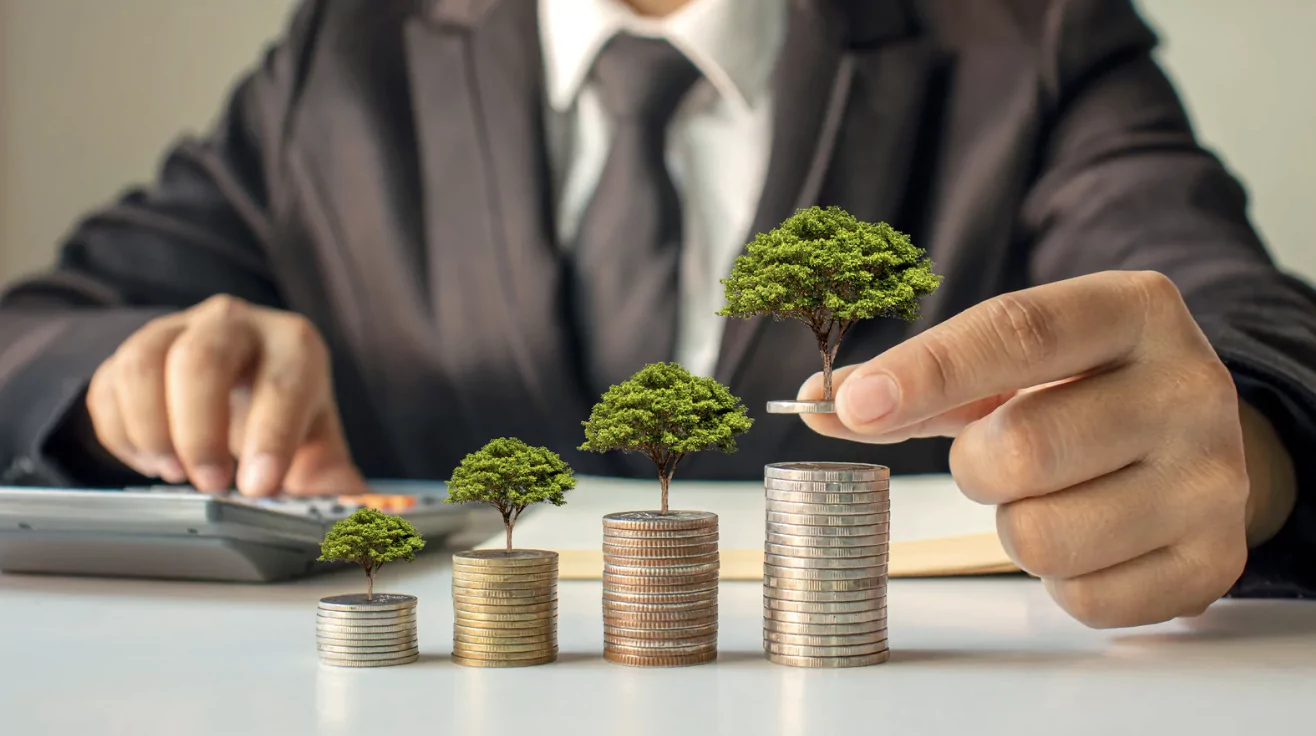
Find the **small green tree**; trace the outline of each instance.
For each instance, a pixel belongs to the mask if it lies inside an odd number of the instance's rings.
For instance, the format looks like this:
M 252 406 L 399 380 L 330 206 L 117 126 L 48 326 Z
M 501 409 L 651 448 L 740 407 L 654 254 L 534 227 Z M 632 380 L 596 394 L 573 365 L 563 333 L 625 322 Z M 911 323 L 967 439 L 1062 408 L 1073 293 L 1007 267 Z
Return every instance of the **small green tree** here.
M 367 600 L 373 600 L 373 585 L 375 576 L 382 565 L 399 560 L 412 561 L 425 544 L 413 526 L 407 520 L 372 509 L 362 507 L 346 518 L 335 523 L 322 541 L 320 561 L 336 561 L 353 562 L 362 566 L 367 578 Z
M 564 493 L 576 486 L 576 480 L 570 467 L 555 453 L 544 447 L 532 447 L 516 438 L 498 438 L 491 441 L 478 451 L 467 455 L 453 472 L 448 484 L 448 503 L 483 502 L 499 510 L 505 525 L 507 550 L 511 550 L 514 524 L 521 513 L 531 505 L 544 502 L 557 506 L 565 505 Z
M 932 264 L 907 236 L 884 222 L 874 224 L 862 222 L 838 207 L 801 209 L 772 232 L 758 234 L 745 253 L 736 259 L 730 276 L 720 281 L 725 287 L 726 305 L 717 315 L 744 318 L 769 314 L 774 320 L 797 319 L 813 331 L 823 363 L 824 401 L 833 400 L 832 369 L 842 338 L 859 321 L 881 316 L 912 320 L 918 317 L 918 300 L 937 289 L 942 279 L 931 271 Z
M 642 453 L 655 463 L 661 487 L 661 513 L 667 513 L 669 484 L 681 459 L 688 453 L 709 450 L 731 453 L 736 451 L 735 437 L 749 429 L 754 421 L 745 414 L 745 408 L 729 389 L 711 378 L 697 377 L 676 363 L 657 363 L 646 366 L 627 380 L 610 388 L 593 408 L 589 419 L 584 422 L 586 441 L 579 449 L 597 452 L 616 450 Z

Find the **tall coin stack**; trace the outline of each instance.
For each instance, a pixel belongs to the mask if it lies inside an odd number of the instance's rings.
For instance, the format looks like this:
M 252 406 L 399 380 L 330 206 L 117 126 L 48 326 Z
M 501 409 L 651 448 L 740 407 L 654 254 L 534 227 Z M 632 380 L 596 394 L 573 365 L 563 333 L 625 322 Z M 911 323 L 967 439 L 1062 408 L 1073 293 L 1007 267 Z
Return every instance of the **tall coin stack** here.
M 696 511 L 638 511 L 609 514 L 603 518 L 603 603 L 605 659 L 619 664 L 648 667 L 688 666 L 711 662 L 717 658 L 719 551 L 718 517 L 713 513 Z
M 889 657 L 886 624 L 886 603 L 889 533 L 889 471 L 887 467 L 866 464 L 801 462 L 772 464 L 765 467 L 766 531 L 764 578 L 764 647 L 771 662 L 798 667 L 854 667 L 884 663 Z
M 546 664 L 557 660 L 557 608 L 558 554 L 554 551 L 515 549 L 511 550 L 478 550 L 461 552 L 453 555 L 453 590 L 454 624 L 453 662 L 474 667 L 516 667 Z
M 344 667 L 379 667 L 412 663 L 418 659 L 417 621 L 416 614 L 417 599 L 413 596 L 380 593 L 369 598 L 361 594 L 332 596 L 320 599 L 317 615 L 317 646 L 323 664 Z

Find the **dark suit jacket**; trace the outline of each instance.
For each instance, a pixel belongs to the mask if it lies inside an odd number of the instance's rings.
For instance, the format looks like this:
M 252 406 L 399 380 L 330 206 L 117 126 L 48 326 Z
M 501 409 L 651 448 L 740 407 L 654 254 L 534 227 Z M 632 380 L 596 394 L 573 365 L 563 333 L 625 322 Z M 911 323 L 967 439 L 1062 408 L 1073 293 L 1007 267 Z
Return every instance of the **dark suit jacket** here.
M 0 308 L 0 464 L 9 482 L 109 482 L 104 469 L 58 442 L 96 365 L 145 320 L 220 293 L 302 313 L 320 327 L 333 350 L 338 394 L 352 450 L 367 476 L 444 478 L 464 454 L 493 436 L 512 435 L 559 450 L 580 473 L 653 474 L 645 459 L 575 452 L 591 402 L 572 358 L 572 327 L 562 306 L 542 130 L 542 71 L 534 0 L 305 0 L 284 38 L 236 88 L 221 122 L 207 138 L 178 143 L 165 160 L 157 182 L 88 217 L 66 240 L 55 269 L 9 289 Z M 1309 288 L 1276 270 L 1246 218 L 1244 192 L 1214 157 L 1197 146 L 1177 97 L 1150 56 L 1155 39 L 1126 0 L 795 0 L 775 83 L 775 125 L 769 170 L 753 231 L 767 230 L 803 205 L 836 203 L 862 219 L 890 221 L 928 251 L 945 281 L 915 324 L 878 319 L 853 330 L 838 359 L 857 362 L 994 294 L 1107 269 L 1154 269 L 1172 277 L 1248 399 L 1269 415 L 1304 466 L 1316 408 L 1316 307 Z M 759 320 L 729 323 L 717 373 L 760 419 L 734 456 L 706 453 L 683 464 L 681 477 L 756 478 L 767 460 L 846 459 L 882 462 L 897 472 L 946 471 L 946 440 L 876 448 L 820 438 L 792 417 L 761 416 L 766 399 L 793 397 L 800 382 L 820 367 L 811 335 L 802 325 Z M 1292 524 L 1251 566 L 1253 589 L 1285 590 L 1295 564 L 1314 565 L 1310 487 Z

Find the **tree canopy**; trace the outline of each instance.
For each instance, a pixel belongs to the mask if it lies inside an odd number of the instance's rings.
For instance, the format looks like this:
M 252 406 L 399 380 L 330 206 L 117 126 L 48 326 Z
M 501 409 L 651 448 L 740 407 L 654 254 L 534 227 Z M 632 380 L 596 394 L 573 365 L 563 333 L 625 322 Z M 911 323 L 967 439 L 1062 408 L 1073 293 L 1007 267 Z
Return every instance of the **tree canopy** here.
M 667 513 L 669 483 L 681 458 L 692 452 L 714 450 L 729 453 L 737 451 L 735 437 L 749 430 L 753 422 L 746 414 L 744 405 L 724 386 L 711 378 L 695 376 L 676 363 L 656 363 L 646 366 L 627 380 L 610 388 L 593 408 L 590 417 L 584 423 L 586 442 L 579 449 L 597 452 L 616 451 L 643 453 L 654 462 L 658 472 L 662 492 L 661 511 Z
M 876 317 L 891 317 L 912 321 L 918 317 L 919 299 L 935 291 L 941 281 L 923 251 L 911 243 L 909 237 L 884 222 L 864 223 L 838 207 L 814 207 L 798 211 L 771 232 L 758 234 L 745 253 L 736 259 L 730 277 L 720 280 L 725 288 L 726 305 L 718 315 L 743 318 L 766 315 L 778 320 L 795 319 L 807 325 L 817 338 L 824 365 L 825 399 L 831 400 L 831 368 L 842 338 L 859 321 Z
M 367 577 L 367 599 L 373 599 L 373 584 L 375 576 L 382 565 L 399 560 L 412 561 L 425 544 L 420 535 L 407 520 L 368 508 L 361 508 L 346 518 L 335 523 L 322 541 L 320 561 L 335 561 L 354 562 L 362 567 Z
M 507 550 L 512 549 L 512 532 L 515 521 L 524 509 L 532 505 L 546 502 L 558 507 L 567 503 L 564 494 L 575 487 L 576 480 L 570 467 L 555 453 L 544 447 L 533 447 L 516 438 L 496 438 L 477 451 L 467 455 L 453 472 L 448 484 L 448 503 L 482 502 L 499 510 L 505 525 Z

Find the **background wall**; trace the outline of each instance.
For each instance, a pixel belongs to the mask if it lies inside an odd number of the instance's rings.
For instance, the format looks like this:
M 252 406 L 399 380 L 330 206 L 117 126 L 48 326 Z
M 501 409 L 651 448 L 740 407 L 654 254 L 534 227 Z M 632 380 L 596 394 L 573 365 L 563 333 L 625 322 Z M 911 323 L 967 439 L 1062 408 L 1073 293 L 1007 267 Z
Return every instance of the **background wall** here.
M 203 130 L 217 110 L 235 75 L 256 62 L 265 42 L 281 31 L 291 0 L 0 0 L 0 281 L 42 266 L 51 260 L 54 244 L 82 212 L 115 196 L 128 183 L 150 178 L 163 148 L 185 130 Z M 1316 281 L 1316 218 L 1310 201 L 1316 193 L 1316 49 L 1309 37 L 1316 24 L 1316 0 L 1139 0 L 1145 15 L 1163 36 L 1162 61 L 1178 83 L 1203 138 L 1242 177 L 1252 192 L 1254 218 L 1281 264 Z

